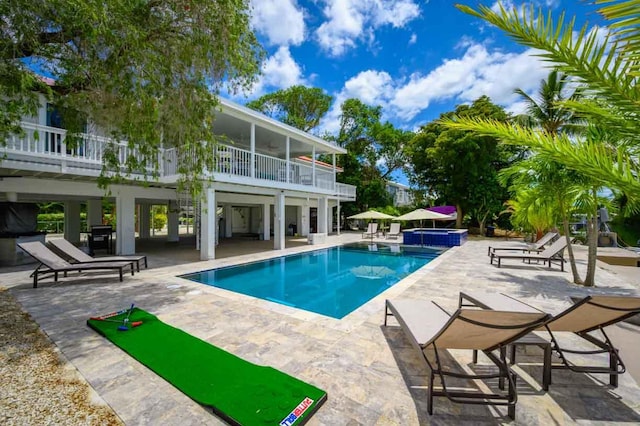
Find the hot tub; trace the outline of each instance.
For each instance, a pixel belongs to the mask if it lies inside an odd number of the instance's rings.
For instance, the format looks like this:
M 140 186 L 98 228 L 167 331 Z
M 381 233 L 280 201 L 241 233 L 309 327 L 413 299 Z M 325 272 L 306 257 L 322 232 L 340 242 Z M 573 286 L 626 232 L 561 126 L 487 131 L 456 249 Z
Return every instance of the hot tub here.
M 444 247 L 449 247 L 460 246 L 466 242 L 468 233 L 467 229 L 454 229 L 432 228 L 416 228 L 412 229 L 403 230 L 403 244 L 408 245 L 422 245 Z

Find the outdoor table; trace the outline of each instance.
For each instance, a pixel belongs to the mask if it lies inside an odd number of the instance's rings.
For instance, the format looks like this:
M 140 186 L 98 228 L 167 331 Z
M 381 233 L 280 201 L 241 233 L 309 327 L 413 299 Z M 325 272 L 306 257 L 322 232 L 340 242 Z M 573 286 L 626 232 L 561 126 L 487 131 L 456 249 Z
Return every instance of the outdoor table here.
M 508 347 L 510 349 L 509 362 L 512 365 L 516 363 L 516 346 L 536 346 L 540 347 L 544 352 L 543 359 L 543 369 L 542 386 L 543 390 L 548 391 L 551 382 L 552 356 L 552 349 L 551 342 L 533 333 L 530 333 L 509 344 Z M 496 306 L 490 306 L 478 299 L 464 292 L 460 292 L 459 301 L 459 307 L 476 307 L 484 309 L 490 309 L 498 307 Z M 501 348 L 500 355 L 502 360 L 506 360 L 506 348 Z M 477 363 L 477 350 L 473 350 L 473 364 Z M 513 308 L 509 309 L 506 305 L 504 310 L 514 310 Z M 499 383 L 499 387 L 503 388 L 503 383 Z M 532 311 L 539 312 L 539 311 L 529 307 Z M 523 308 L 528 306 L 522 303 Z

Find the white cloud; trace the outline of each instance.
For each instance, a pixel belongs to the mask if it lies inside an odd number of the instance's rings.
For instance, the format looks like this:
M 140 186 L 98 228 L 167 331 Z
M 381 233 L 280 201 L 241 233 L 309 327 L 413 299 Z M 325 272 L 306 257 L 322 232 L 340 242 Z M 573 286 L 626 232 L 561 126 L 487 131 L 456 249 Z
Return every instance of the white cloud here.
M 305 29 L 304 14 L 302 9 L 298 7 L 296 0 L 252 0 L 252 26 L 258 32 L 266 36 L 269 43 L 273 45 L 299 45 L 304 41 Z
M 518 102 L 518 97 L 512 92 L 518 87 L 528 93 L 538 88 L 540 81 L 547 76 L 549 70 L 541 60 L 533 55 L 537 53 L 531 48 L 522 53 L 504 53 L 497 51 L 489 52 L 484 46 L 476 44 L 469 47 L 462 57 L 445 61 L 438 67 L 426 75 L 416 74 L 412 75 L 407 83 L 398 87 L 389 103 L 397 117 L 408 121 L 427 108 L 432 101 L 445 100 L 453 100 L 458 103 L 472 101 L 483 95 L 489 96 L 493 102 L 500 104 L 509 109 L 512 104 Z
M 437 67 L 426 74 L 415 73 L 403 80 L 394 80 L 390 74 L 384 71 L 376 70 L 363 71 L 346 81 L 342 89 L 336 94 L 333 106 L 321 124 L 321 130 L 336 134 L 339 129 L 340 107 L 347 98 L 357 98 L 366 104 L 383 106 L 384 119 L 411 126 L 416 116 L 428 108 L 432 102 L 445 101 L 457 104 L 470 102 L 484 95 L 489 96 L 493 102 L 504 106 L 507 111 L 515 113 L 523 113 L 524 105 L 513 90 L 520 88 L 530 95 L 537 90 L 541 80 L 547 76 L 550 70 L 545 63 L 535 56 L 536 51 L 529 49 L 521 53 L 507 53 L 496 50 L 489 51 L 484 45 L 473 43 L 464 52 L 462 56 L 445 60 Z
M 316 31 L 316 38 L 321 47 L 332 56 L 339 56 L 343 54 L 349 49 L 355 47 L 358 40 L 365 39 L 371 44 L 375 28 L 390 24 L 395 28 L 400 28 L 420 15 L 420 10 L 417 4 L 412 0 L 325 0 L 326 5 L 323 11 L 327 19 Z
M 250 92 L 250 97 L 256 97 L 262 95 L 267 87 L 271 91 L 289 87 L 293 85 L 304 84 L 305 80 L 302 75 L 302 69 L 292 56 L 287 46 L 281 46 L 276 52 L 264 62 L 261 76 Z
M 413 33 L 410 38 L 408 44 L 411 45 L 416 43 L 417 41 L 417 34 Z

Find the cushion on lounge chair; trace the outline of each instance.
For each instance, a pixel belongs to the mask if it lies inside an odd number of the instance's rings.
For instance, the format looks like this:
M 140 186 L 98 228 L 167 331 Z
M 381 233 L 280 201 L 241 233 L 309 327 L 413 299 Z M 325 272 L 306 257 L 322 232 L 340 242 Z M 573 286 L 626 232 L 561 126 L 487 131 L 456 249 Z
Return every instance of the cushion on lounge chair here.
M 139 263 L 143 260 L 147 268 L 147 258 L 143 255 L 121 256 L 109 256 L 96 258 L 89 255 L 65 239 L 64 238 L 50 239 L 48 242 L 65 255 L 79 263 L 104 262 L 132 261 L 136 262 L 138 271 L 140 270 Z
M 497 356 L 491 351 L 498 349 L 519 338 L 547 320 L 549 316 L 541 312 L 509 312 L 466 309 L 458 309 L 452 316 L 433 302 L 421 300 L 387 300 L 385 307 L 385 327 L 389 316 L 394 316 L 414 346 L 419 352 L 429 368 L 429 383 L 427 399 L 427 409 L 429 414 L 433 414 L 433 396 L 445 396 L 453 402 L 464 403 L 507 406 L 509 416 L 515 419 L 515 405 L 517 401 L 517 391 L 515 386 L 514 375 L 502 357 Z M 440 362 L 441 357 L 438 352 L 445 349 L 463 349 L 482 350 L 485 354 L 498 368 L 498 373 L 476 374 L 455 373 L 444 369 Z M 498 379 L 498 386 L 503 389 L 504 380 L 509 381 L 508 391 L 500 393 L 487 393 L 474 391 L 452 390 L 446 386 L 446 378 L 451 377 L 471 379 Z M 424 352 L 429 348 L 435 351 L 435 361 L 431 362 Z M 437 376 L 440 380 L 443 389 L 434 390 L 434 380 Z
M 35 259 L 41 263 L 32 274 L 33 278 L 33 287 L 37 288 L 38 279 L 39 275 L 54 273 L 55 281 L 57 281 L 59 271 L 60 272 L 91 270 L 118 270 L 121 282 L 123 279 L 123 269 L 129 266 L 132 276 L 134 273 L 133 261 L 111 262 L 97 262 L 77 264 L 72 264 L 66 261 L 53 252 L 40 241 L 33 241 L 18 244 L 19 247 Z
M 618 385 L 618 376 L 627 370 L 618 352 L 606 334 L 604 328 L 640 313 L 640 297 L 634 296 L 607 296 L 591 295 L 585 297 L 573 298 L 574 304 L 548 320 L 539 330 L 547 330 L 551 335 L 553 349 L 560 354 L 561 364 L 553 368 L 563 367 L 578 372 L 610 374 L 610 384 L 614 386 Z M 479 292 L 465 292 L 460 294 L 460 306 L 466 306 L 463 301 L 466 300 L 480 307 L 487 309 L 504 309 L 507 305 L 510 309 L 528 312 L 535 308 L 505 294 L 491 294 Z M 572 332 L 599 348 L 599 350 L 580 350 L 573 348 L 569 349 L 562 347 L 553 335 L 558 332 Z M 570 362 L 566 354 L 581 354 L 585 355 L 608 354 L 609 358 L 608 365 L 587 366 L 583 364 L 575 365 Z M 603 339 L 599 339 L 593 332 L 597 330 L 602 334 Z

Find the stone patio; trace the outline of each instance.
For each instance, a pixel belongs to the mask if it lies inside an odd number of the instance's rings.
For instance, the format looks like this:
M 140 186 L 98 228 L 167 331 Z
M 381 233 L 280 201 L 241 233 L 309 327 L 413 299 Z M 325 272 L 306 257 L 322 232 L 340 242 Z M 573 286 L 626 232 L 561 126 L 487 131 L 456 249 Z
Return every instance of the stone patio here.
M 496 240 L 471 240 L 463 246 L 452 249 L 341 320 L 330 318 L 177 278 L 181 274 L 272 257 L 283 254 L 272 250 L 202 262 L 190 262 L 190 255 L 149 250 L 149 268 L 120 283 L 111 276 L 83 274 L 82 278 L 71 277 L 54 284 L 50 278 L 42 281 L 39 288 L 33 290 L 29 276 L 33 268 L 0 269 L 0 280 L 40 325 L 66 358 L 126 424 L 179 425 L 223 424 L 219 419 L 86 326 L 87 317 L 127 306 L 132 303 L 159 316 L 163 321 L 254 363 L 272 366 L 328 391 L 328 400 L 310 420 L 309 425 L 339 425 L 490 424 L 509 423 L 506 409 L 454 404 L 443 398 L 435 398 L 433 417 L 427 414 L 425 398 L 427 377 L 423 362 L 392 319 L 389 327 L 383 327 L 384 299 L 397 297 L 431 299 L 452 312 L 457 306 L 459 292 L 473 289 L 508 293 L 552 313 L 566 307 L 568 295 L 601 294 L 640 295 L 640 280 L 631 280 L 613 270 L 598 268 L 596 288 L 587 289 L 570 284 L 571 273 L 507 260 L 501 269 L 488 264 L 487 246 L 506 243 Z M 519 358 L 518 402 L 515 422 L 522 424 L 553 424 L 640 423 L 640 389 L 630 372 L 621 376 L 619 388 L 608 387 L 608 376 L 594 376 L 554 370 L 552 386 L 547 394 L 540 389 L 541 354 L 532 349 Z M 623 360 L 640 359 L 640 328 L 626 323 L 614 330 L 628 344 L 621 347 Z M 481 355 L 479 365 L 471 364 L 471 351 L 450 351 L 446 362 L 451 368 L 478 371 L 492 368 Z M 327 246 L 360 239 L 360 233 L 330 237 Z M 284 251 L 288 254 L 324 247 L 298 244 Z M 575 247 L 580 259 L 587 257 L 585 247 Z M 579 266 L 584 276 L 585 262 L 581 260 Z M 582 341 L 568 336 L 580 347 Z

